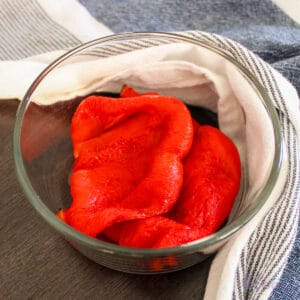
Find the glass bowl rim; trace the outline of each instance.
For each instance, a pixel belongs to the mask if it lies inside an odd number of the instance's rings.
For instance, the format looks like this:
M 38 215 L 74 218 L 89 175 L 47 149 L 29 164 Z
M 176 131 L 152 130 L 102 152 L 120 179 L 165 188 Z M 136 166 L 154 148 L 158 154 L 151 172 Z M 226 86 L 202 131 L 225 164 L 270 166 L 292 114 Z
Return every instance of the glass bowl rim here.
M 283 153 L 283 140 L 278 117 L 276 111 L 268 94 L 265 89 L 251 72 L 226 51 L 206 41 L 201 41 L 194 38 L 175 33 L 157 32 L 126 32 L 128 33 L 115 34 L 93 40 L 82 44 L 68 51 L 46 67 L 34 81 L 28 89 L 19 106 L 16 115 L 13 136 L 13 155 L 17 177 L 25 195 L 36 210 L 52 227 L 65 236 L 67 240 L 73 240 L 80 244 L 96 250 L 113 254 L 116 253 L 127 256 L 136 257 L 156 257 L 168 255 L 188 254 L 189 253 L 200 252 L 206 248 L 222 241 L 231 236 L 252 219 L 262 207 L 268 198 L 277 180 L 282 165 Z M 88 236 L 74 229 L 59 219 L 43 202 L 32 186 L 26 172 L 22 157 L 20 140 L 21 136 L 22 123 L 25 111 L 30 102 L 30 97 L 43 79 L 49 73 L 58 65 L 73 55 L 87 48 L 103 43 L 118 41 L 135 38 L 152 38 L 155 37 L 167 38 L 197 45 L 203 47 L 220 55 L 236 66 L 249 82 L 253 84 L 263 100 L 269 116 L 273 125 L 275 152 L 270 174 L 262 190 L 256 197 L 256 205 L 251 209 L 243 213 L 229 224 L 226 225 L 215 233 L 207 237 L 175 247 L 153 249 L 145 248 L 130 248 L 102 241 Z

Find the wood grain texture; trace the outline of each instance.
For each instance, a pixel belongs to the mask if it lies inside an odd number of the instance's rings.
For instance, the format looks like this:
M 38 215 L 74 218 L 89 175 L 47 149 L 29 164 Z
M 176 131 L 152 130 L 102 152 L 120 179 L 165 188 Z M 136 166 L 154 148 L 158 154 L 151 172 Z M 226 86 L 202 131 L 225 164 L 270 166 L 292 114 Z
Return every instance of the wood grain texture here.
M 1 201 L 0 222 L 0 299 L 125 299 L 201 299 L 203 296 L 209 267 L 211 262 L 211 258 L 191 268 L 173 273 L 158 275 L 134 275 L 122 273 L 97 265 L 74 250 L 64 239 L 53 231 L 40 217 L 27 200 L 23 194 L 16 179 L 12 155 L 12 132 L 18 101 L 0 101 L 0 197 Z

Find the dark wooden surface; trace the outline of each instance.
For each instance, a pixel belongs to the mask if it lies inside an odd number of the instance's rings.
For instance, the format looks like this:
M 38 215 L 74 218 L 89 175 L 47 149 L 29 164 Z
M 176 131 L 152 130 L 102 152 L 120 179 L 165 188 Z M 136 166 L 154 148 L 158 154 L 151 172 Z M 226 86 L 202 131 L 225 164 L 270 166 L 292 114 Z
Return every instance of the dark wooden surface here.
M 23 194 L 16 178 L 12 155 L 12 132 L 18 101 L 0 101 L 0 197 L 1 201 L 0 218 L 0 299 L 157 299 L 202 299 L 211 259 L 188 269 L 172 273 L 160 275 L 132 275 L 118 272 L 98 265 L 90 261 L 76 251 L 60 236 L 51 229 L 40 217 L 32 207 Z

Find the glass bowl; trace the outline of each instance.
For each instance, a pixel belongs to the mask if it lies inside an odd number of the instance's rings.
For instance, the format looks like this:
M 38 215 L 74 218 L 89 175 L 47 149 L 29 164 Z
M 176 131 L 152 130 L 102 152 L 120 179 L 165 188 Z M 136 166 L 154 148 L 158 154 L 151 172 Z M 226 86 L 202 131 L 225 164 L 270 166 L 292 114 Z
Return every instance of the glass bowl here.
M 240 63 L 228 52 L 209 42 L 177 34 L 163 33 L 125 33 L 98 39 L 82 45 L 68 52 L 48 66 L 31 85 L 19 107 L 16 118 L 13 141 L 14 147 L 14 157 L 17 176 L 27 198 L 39 214 L 76 249 L 95 262 L 113 269 L 131 273 L 149 274 L 176 271 L 196 264 L 215 252 L 256 215 L 265 203 L 275 184 L 280 170 L 282 158 L 282 140 L 276 111 L 266 92 L 252 73 Z M 133 58 L 142 50 L 158 47 L 166 44 L 171 44 L 177 46 L 183 45 L 191 46 L 224 61 L 237 71 L 251 87 L 261 106 L 267 120 L 271 125 L 271 134 L 269 138 L 274 146 L 274 151 L 262 184 L 254 191 L 249 189 L 251 174 L 247 159 L 242 164 L 242 181 L 240 191 L 227 223 L 214 234 L 202 239 L 176 247 L 155 249 L 140 249 L 123 247 L 87 236 L 75 230 L 55 216 L 58 209 L 68 207 L 71 200 L 69 190 L 68 180 L 73 160 L 70 136 L 70 120 L 77 106 L 86 95 L 101 92 L 115 93 L 120 86 L 125 83 L 122 76 L 100 85 L 96 82 L 108 75 L 107 66 L 102 68 L 108 58 L 114 58 L 117 63 L 111 64 L 111 71 L 120 66 L 119 58 L 131 52 Z M 195 117 L 202 121 L 218 126 L 218 111 L 205 110 L 194 106 L 191 110 Z M 250 120 L 245 110 L 245 106 L 240 109 L 247 124 Z M 137 87 L 143 89 L 141 80 Z M 123 66 L 128 62 L 121 59 Z M 133 67 L 134 60 L 127 67 Z M 142 62 L 140 56 L 136 63 Z M 99 61 L 101 67 L 96 67 Z M 152 58 L 146 57 L 151 62 Z M 93 83 L 86 85 L 88 81 Z

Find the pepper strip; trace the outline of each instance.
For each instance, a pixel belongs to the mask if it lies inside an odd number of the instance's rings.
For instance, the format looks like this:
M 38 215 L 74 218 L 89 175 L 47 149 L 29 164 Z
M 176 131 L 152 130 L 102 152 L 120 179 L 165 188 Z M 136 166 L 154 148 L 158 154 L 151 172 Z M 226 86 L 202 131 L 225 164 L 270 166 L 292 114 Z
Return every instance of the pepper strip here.
M 106 230 L 105 234 L 120 245 L 131 247 L 150 248 L 172 247 L 196 240 L 214 233 L 224 222 L 228 216 L 232 207 L 235 197 L 239 189 L 241 173 L 241 166 L 238 152 L 235 146 L 228 137 L 216 128 L 206 125 L 201 126 L 194 121 L 194 135 L 193 144 L 189 154 L 184 161 L 184 180 L 180 197 L 171 211 L 166 216 L 159 216 L 115 224 Z
M 192 143 L 193 133 L 192 119 L 185 105 L 175 98 L 156 95 L 143 95 L 141 96 L 119 99 L 97 96 L 91 96 L 85 99 L 79 106 L 73 117 L 71 127 L 71 133 L 74 149 L 75 162 L 70 180 L 73 202 L 69 208 L 60 213 L 61 218 L 78 230 L 91 236 L 95 237 L 106 228 L 116 222 L 159 215 L 168 212 L 177 200 L 181 189 L 183 178 L 183 170 L 182 161 L 189 151 Z

